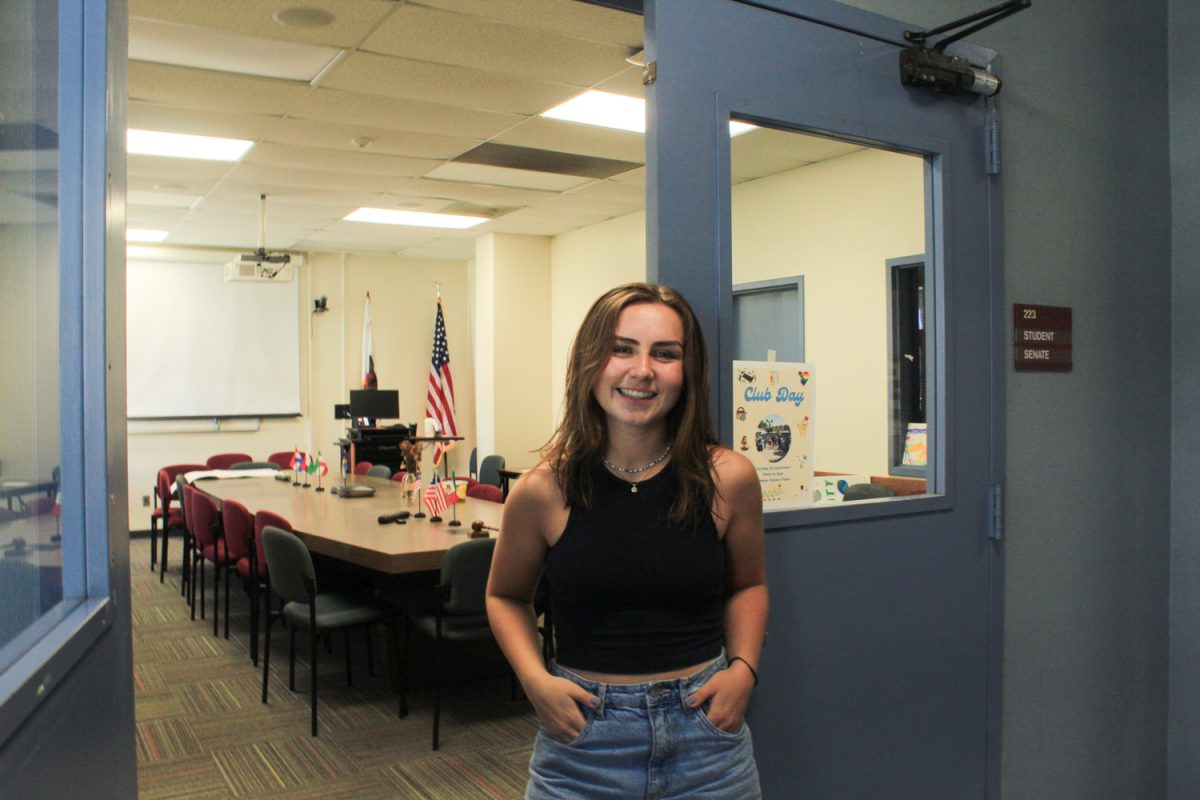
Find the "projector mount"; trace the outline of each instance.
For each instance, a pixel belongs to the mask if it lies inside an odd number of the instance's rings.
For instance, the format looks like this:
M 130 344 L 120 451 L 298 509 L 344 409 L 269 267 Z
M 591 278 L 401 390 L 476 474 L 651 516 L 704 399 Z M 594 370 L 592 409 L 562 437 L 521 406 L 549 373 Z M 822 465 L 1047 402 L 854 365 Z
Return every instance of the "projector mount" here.
M 266 209 L 266 194 L 260 194 L 259 201 L 259 247 L 255 252 L 242 257 L 244 261 L 253 259 L 260 266 L 264 264 L 272 265 L 272 269 L 263 270 L 263 277 L 274 278 L 291 260 L 291 256 L 286 253 L 269 253 L 266 249 L 266 225 L 265 221 Z

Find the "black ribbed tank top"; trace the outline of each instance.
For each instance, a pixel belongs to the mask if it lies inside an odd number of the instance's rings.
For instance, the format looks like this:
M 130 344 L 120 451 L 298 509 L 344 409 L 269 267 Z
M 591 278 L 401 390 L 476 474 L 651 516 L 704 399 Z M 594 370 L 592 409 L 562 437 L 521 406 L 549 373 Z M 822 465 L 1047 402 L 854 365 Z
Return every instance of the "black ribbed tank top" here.
M 702 524 L 679 527 L 667 522 L 676 491 L 675 468 L 672 462 L 655 476 L 637 484 L 638 491 L 600 466 L 595 469 L 592 508 L 572 507 L 562 537 L 548 553 L 545 570 L 550 589 L 557 661 L 565 667 L 617 674 L 642 674 L 674 670 L 718 657 L 723 645 L 723 617 L 725 552 L 710 514 L 704 515 Z

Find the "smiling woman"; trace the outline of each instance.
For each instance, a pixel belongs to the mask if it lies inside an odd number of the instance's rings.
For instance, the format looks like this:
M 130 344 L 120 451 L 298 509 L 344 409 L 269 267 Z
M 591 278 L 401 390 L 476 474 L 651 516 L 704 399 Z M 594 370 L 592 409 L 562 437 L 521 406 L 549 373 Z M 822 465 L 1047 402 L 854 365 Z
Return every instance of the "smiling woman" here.
M 767 615 L 761 493 L 756 473 L 746 458 L 716 444 L 709 406 L 707 350 L 694 313 L 684 297 L 670 287 L 634 282 L 609 290 L 591 306 L 575 339 L 568 362 L 563 420 L 542 453 L 544 460 L 520 479 L 509 496 L 488 590 L 488 610 L 494 632 L 541 720 L 525 797 L 703 796 L 753 798 L 761 796 L 745 713 L 754 686 Z M 554 614 L 555 659 L 544 665 L 537 644 L 532 597 L 544 573 Z M 664 739 L 674 743 L 669 755 L 659 754 L 654 745 Z M 647 769 L 653 753 L 659 769 Z M 659 709 L 647 720 L 646 708 Z

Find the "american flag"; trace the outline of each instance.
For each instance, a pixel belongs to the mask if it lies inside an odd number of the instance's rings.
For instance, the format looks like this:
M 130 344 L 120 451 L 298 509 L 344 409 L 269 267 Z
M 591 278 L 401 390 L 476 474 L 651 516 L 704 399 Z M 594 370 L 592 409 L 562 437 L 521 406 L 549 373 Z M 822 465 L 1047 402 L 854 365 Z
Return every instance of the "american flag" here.
M 434 419 L 442 436 L 457 436 L 453 382 L 451 374 L 447 339 L 440 295 L 438 299 L 431 362 L 428 381 L 426 407 L 426 417 Z M 453 443 L 439 443 L 434 447 L 433 463 L 436 468 L 442 455 Z
M 450 505 L 458 501 L 457 493 L 449 482 L 437 480 L 436 475 L 434 479 L 426 490 L 424 496 L 424 503 L 431 516 L 441 516 Z

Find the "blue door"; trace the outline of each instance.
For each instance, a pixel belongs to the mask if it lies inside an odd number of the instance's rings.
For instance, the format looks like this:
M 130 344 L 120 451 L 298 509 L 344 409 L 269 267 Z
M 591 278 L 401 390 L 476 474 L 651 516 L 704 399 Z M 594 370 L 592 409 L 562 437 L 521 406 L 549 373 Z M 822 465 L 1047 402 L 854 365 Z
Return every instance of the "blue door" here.
M 734 251 L 747 237 L 733 231 L 730 119 L 846 144 L 845 161 L 896 155 L 913 158 L 920 192 L 917 242 L 902 241 L 884 255 L 927 252 L 929 276 L 925 290 L 928 459 L 923 478 L 915 485 L 855 453 L 849 443 L 859 430 L 886 430 L 886 413 L 867 405 L 831 437 L 817 433 L 817 459 L 900 490 L 895 498 L 857 503 L 801 503 L 767 508 L 767 554 L 772 608 L 756 696 L 749 717 L 767 798 L 922 798 L 998 798 L 1002 560 L 997 513 L 1001 473 L 1001 340 L 998 186 L 985 157 L 985 121 L 996 120 L 996 103 L 973 95 L 947 97 L 902 87 L 897 72 L 905 24 L 822 0 L 649 0 L 645 3 L 647 44 L 648 268 L 652 278 L 682 288 L 699 314 L 709 341 L 717 396 L 712 400 L 726 444 L 732 432 L 734 344 L 731 287 L 746 278 L 734 273 Z M 843 287 L 822 285 L 797 247 L 789 271 L 805 274 L 806 355 L 817 376 L 816 430 L 826 431 L 851 402 L 824 402 L 845 389 L 839 352 L 859 352 L 868 376 L 877 346 L 881 365 L 886 363 L 887 335 L 874 333 L 876 313 L 885 315 L 886 291 L 865 291 L 863 302 L 827 315 L 827 326 L 840 326 L 824 344 L 813 317 L 827 312 Z M 879 214 L 842 237 L 848 249 L 885 232 L 889 203 Z M 788 224 L 800 231 L 843 191 L 840 183 L 826 190 L 829 203 L 797 204 Z M 885 408 L 890 377 L 880 365 L 876 389 L 856 393 Z M 964 44 L 957 52 L 980 66 L 991 64 L 994 54 Z M 851 281 L 850 259 L 831 283 Z M 883 277 L 886 257 L 869 267 Z M 887 448 L 887 434 L 877 437 L 881 455 Z

